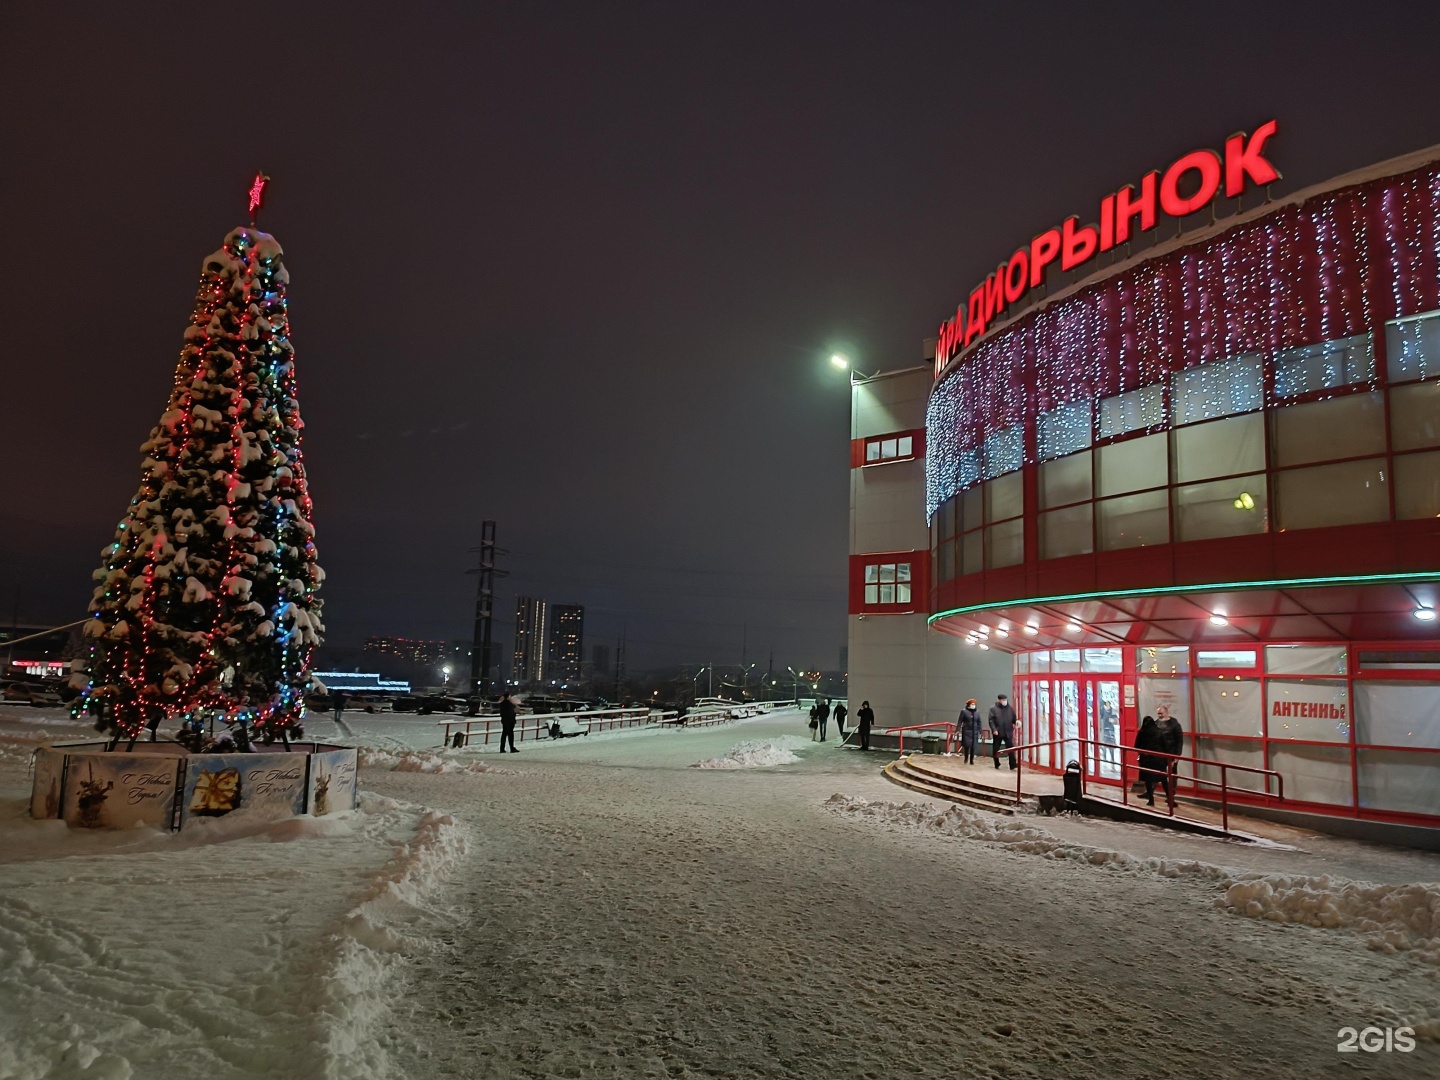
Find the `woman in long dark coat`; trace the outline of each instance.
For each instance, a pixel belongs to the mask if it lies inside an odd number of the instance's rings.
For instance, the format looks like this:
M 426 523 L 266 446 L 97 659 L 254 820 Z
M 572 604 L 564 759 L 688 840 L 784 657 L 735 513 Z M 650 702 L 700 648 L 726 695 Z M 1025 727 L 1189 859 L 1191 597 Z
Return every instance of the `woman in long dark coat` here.
M 1135 746 L 1139 753 L 1140 777 L 1144 785 L 1146 802 L 1150 805 L 1154 805 L 1154 789 L 1157 784 L 1164 784 L 1166 760 L 1152 752 L 1161 750 L 1161 734 L 1154 717 L 1147 715 L 1143 719 L 1135 741 Z

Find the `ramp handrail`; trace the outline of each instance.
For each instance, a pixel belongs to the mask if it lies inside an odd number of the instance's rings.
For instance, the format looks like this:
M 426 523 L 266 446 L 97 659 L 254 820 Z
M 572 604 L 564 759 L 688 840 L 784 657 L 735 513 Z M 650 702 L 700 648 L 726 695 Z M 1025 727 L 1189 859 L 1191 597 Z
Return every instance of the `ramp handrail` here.
M 1267 780 L 1263 796 L 1284 801 L 1283 777 L 1275 770 L 1234 764 L 1187 755 L 1172 754 L 1076 736 L 1035 742 L 1008 748 L 1003 753 L 1011 754 L 1015 764 L 1017 805 L 1022 802 L 1021 781 L 1024 760 L 1018 755 L 1025 750 L 1066 745 L 1120 750 L 1120 781 L 1123 805 L 1128 806 L 1129 784 L 1126 779 L 1126 770 L 1131 767 L 1124 758 L 1127 752 L 1137 756 L 1134 766 L 1138 775 L 1150 770 L 1140 769 L 1138 758 L 1141 754 L 1169 760 L 1163 772 L 1173 781 L 1165 785 L 1168 816 L 1175 816 L 1175 767 L 1182 760 L 1220 769 L 1221 777 L 1219 781 L 1204 779 L 1196 775 L 1189 777 L 1191 783 L 1219 787 L 1223 830 L 1228 833 L 1229 769 L 1265 776 Z M 1269 777 L 1276 778 L 1277 794 L 1271 795 L 1268 782 Z M 1085 793 L 1087 779 L 1082 762 L 1081 791 Z
M 951 721 L 936 722 L 895 726 L 884 729 L 884 734 L 898 734 L 898 752 L 903 754 L 903 744 L 904 732 L 941 728 L 946 730 L 946 754 L 952 753 L 953 747 L 955 726 Z

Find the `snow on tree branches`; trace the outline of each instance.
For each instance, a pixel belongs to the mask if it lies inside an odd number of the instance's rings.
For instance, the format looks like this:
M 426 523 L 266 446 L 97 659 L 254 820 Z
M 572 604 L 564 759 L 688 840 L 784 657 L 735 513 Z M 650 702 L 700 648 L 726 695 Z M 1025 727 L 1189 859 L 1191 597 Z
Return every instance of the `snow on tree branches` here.
M 141 484 L 103 557 L 85 631 L 92 643 L 90 682 L 76 708 L 94 713 L 118 741 L 171 719 L 182 720 L 206 713 L 249 724 L 270 737 L 299 731 L 311 657 L 323 634 L 312 510 L 301 450 L 302 429 L 286 303 L 288 276 L 275 238 L 252 228 L 237 228 L 204 263 L 193 316 L 187 330 L 167 407 L 143 447 Z

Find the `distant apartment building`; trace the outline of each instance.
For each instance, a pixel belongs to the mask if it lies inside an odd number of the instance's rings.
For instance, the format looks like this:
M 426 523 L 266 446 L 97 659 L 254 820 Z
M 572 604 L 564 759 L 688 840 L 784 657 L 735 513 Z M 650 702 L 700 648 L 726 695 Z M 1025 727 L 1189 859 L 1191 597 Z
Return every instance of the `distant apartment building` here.
M 551 625 L 549 643 L 549 665 L 551 678 L 569 681 L 580 677 L 583 652 L 584 607 L 580 605 L 556 604 L 552 609 Z
M 549 616 L 549 605 L 546 600 L 521 596 L 517 600 L 515 619 L 515 640 L 512 665 L 512 679 L 521 684 L 542 682 L 546 676 L 547 649 L 549 642 L 548 626 Z
M 401 637 L 371 636 L 364 641 L 363 652 L 371 657 L 386 657 L 422 665 L 438 665 L 444 660 L 448 651 L 445 640 L 425 639 L 412 639 Z

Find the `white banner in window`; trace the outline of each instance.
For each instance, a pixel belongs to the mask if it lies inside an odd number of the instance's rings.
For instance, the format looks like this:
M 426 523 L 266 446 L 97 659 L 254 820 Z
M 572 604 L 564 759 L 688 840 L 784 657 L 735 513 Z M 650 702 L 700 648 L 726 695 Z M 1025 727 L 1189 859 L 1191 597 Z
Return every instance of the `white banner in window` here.
M 1267 723 L 1269 738 L 1340 742 L 1349 742 L 1351 719 L 1347 686 L 1343 681 L 1310 681 L 1270 679 L 1267 686 Z

